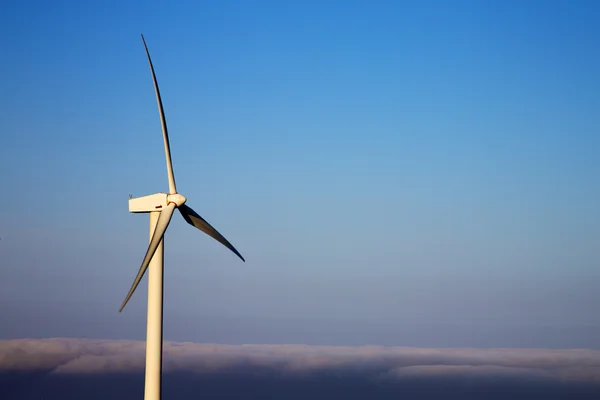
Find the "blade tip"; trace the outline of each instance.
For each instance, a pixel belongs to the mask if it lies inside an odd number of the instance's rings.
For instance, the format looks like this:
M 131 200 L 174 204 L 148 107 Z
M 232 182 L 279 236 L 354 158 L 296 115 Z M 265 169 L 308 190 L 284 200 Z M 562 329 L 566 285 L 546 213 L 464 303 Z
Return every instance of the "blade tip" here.
M 233 246 L 229 244 L 231 246 L 227 246 L 230 250 L 244 262 L 245 262 L 245 260 L 244 258 Z

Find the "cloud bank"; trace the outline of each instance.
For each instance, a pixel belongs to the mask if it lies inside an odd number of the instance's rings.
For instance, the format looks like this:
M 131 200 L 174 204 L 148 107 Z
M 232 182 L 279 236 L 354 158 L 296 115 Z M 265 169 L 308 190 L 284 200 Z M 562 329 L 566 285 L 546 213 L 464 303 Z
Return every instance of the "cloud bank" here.
M 239 345 L 205 344 L 185 342 L 164 342 L 164 372 L 186 371 L 203 372 L 226 371 L 235 367 L 257 367 L 269 369 L 281 374 L 301 374 L 334 371 L 375 371 L 378 376 L 393 379 L 405 379 L 434 376 L 473 377 L 500 376 L 587 382 L 600 384 L 600 351 L 581 349 L 568 350 L 540 349 L 435 349 L 402 347 L 368 346 L 349 347 L 343 346 L 277 345 Z M 76 373 L 138 372 L 144 369 L 145 342 L 141 341 L 128 341 L 55 338 L 51 339 L 34 339 L 0 340 L 0 371 L 28 371 L 45 370 L 53 374 Z
M 292 379 L 309 379 L 352 380 L 358 378 L 376 387 L 383 385 L 400 389 L 428 383 L 459 385 L 462 389 L 492 385 L 543 385 L 539 387 L 568 388 L 567 393 L 581 387 L 600 395 L 600 351 L 583 349 L 562 350 L 546 349 L 432 349 L 403 347 L 361 346 L 355 347 L 294 345 L 233 345 L 166 342 L 164 346 L 164 376 L 183 374 L 194 379 L 219 376 L 264 378 L 288 382 Z M 0 341 L 0 374 L 6 377 L 0 381 L 0 394 L 13 382 L 11 393 L 16 393 L 13 377 L 34 374 L 50 379 L 65 379 L 74 377 L 115 376 L 143 376 L 145 343 L 140 341 L 125 341 L 57 338 L 53 339 L 25 339 Z

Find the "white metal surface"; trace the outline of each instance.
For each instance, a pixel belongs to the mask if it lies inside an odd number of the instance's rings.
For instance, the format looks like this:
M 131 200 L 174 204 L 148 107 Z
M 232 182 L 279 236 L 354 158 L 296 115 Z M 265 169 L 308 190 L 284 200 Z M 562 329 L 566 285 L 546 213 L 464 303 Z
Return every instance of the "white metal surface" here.
M 129 198 L 129 212 L 136 213 L 147 213 L 155 211 L 160 211 L 167 206 L 168 202 L 168 194 L 164 193 L 157 193 L 149 195 L 135 198 Z
M 162 351 L 162 342 L 163 328 L 162 324 L 163 304 L 163 285 L 164 237 L 160 242 L 149 264 L 148 289 L 147 327 L 146 350 L 145 383 L 145 389 L 144 400 L 161 400 L 161 394 Z M 159 219 L 160 212 L 152 212 L 150 215 L 150 241 L 152 238 Z
M 156 211 L 161 211 L 166 208 L 169 203 L 174 203 L 177 207 L 181 207 L 187 201 L 186 197 L 178 193 L 172 194 L 167 194 L 162 192 L 145 196 L 129 199 L 129 212 L 136 213 L 148 213 Z

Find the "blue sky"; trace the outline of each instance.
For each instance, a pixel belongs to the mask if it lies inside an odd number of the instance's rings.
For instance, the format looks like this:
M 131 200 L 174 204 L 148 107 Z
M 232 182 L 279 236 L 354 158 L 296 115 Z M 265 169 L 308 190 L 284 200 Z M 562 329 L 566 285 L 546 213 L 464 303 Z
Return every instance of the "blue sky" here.
M 317 331 L 309 341 L 331 344 L 344 343 L 346 321 L 362 334 L 357 342 L 377 342 L 385 329 L 392 345 L 451 346 L 442 328 L 435 334 L 419 323 L 449 325 L 466 345 L 521 345 L 522 330 L 551 325 L 561 330 L 560 347 L 600 347 L 598 305 L 600 220 L 600 30 L 597 26 L 598 5 L 594 2 L 365 1 L 289 2 L 116 2 L 67 2 L 22 2 L 5 5 L 0 20 L 2 130 L 0 134 L 0 167 L 3 171 L 0 204 L 0 310 L 12 322 L 0 328 L 0 336 L 79 336 L 142 339 L 145 327 L 146 278 L 122 315 L 117 312 L 143 257 L 147 241 L 148 217 L 127 213 L 127 197 L 168 190 L 158 113 L 140 33 L 145 34 L 155 67 L 167 116 L 176 181 L 188 204 L 221 231 L 248 260 L 244 265 L 221 246 L 175 217 L 166 238 L 165 335 L 176 340 L 299 342 L 303 325 Z M 210 334 L 197 328 L 208 321 L 218 327 Z M 282 321 L 301 328 L 269 329 Z M 516 339 L 494 326 L 516 328 Z M 258 323 L 266 335 L 247 333 Z M 410 340 L 401 335 L 408 325 L 414 332 Z M 591 324 L 593 333 L 572 333 Z M 234 320 L 236 334 L 226 328 Z

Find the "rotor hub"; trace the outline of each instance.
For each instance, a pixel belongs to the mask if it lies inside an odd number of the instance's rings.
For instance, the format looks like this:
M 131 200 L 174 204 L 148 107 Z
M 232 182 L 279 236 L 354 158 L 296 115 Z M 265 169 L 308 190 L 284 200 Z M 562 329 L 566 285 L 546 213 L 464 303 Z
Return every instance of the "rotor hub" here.
M 171 194 L 167 195 L 167 203 L 173 203 L 178 207 L 182 206 L 186 201 L 186 197 L 178 193 L 174 193 L 176 194 Z

